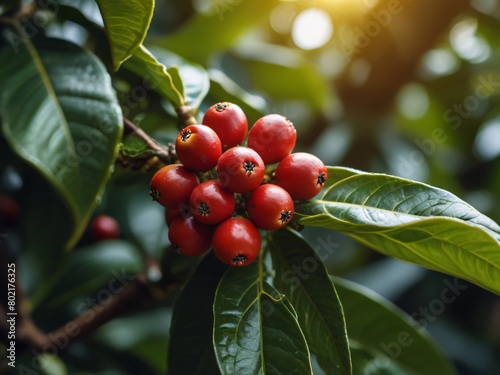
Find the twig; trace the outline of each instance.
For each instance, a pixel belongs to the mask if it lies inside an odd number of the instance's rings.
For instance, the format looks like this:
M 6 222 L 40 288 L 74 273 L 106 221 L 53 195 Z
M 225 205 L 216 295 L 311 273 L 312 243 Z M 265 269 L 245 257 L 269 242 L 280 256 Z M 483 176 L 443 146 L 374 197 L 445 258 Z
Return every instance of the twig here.
M 128 119 L 124 117 L 123 119 L 125 126 L 132 130 L 133 133 L 140 138 L 145 141 L 148 146 L 151 150 L 155 151 L 156 155 L 157 156 L 162 159 L 171 164 L 176 158 L 175 152 L 170 148 L 165 147 L 161 145 L 155 140 L 144 132 L 141 128 Z

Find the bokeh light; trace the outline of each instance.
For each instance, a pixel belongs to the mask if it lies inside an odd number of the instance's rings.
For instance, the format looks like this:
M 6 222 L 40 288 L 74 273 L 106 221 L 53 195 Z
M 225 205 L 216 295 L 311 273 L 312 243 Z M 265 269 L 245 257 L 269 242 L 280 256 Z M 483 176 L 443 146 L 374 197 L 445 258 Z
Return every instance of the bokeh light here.
M 476 35 L 478 25 L 476 19 L 472 18 L 469 18 L 462 20 L 455 24 L 450 33 L 450 42 L 454 50 L 464 59 L 475 63 L 479 63 L 485 61 L 489 57 L 491 52 L 488 44 L 483 39 Z
M 333 25 L 329 15 L 321 9 L 317 8 L 308 8 L 299 14 L 294 21 L 292 29 L 292 37 L 295 44 L 300 48 L 307 50 L 319 48 L 326 44 L 330 39 L 333 33 Z
M 475 140 L 474 147 L 474 151 L 479 158 L 486 161 L 491 160 L 499 156 L 500 156 L 500 117 L 496 118 L 483 124 Z

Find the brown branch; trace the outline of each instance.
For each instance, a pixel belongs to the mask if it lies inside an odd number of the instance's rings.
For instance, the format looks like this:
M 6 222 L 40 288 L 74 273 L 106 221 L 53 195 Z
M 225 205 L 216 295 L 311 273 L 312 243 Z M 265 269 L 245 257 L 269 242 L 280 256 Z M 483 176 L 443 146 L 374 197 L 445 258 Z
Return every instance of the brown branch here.
M 145 276 L 141 274 L 115 294 L 88 309 L 80 315 L 62 326 L 47 334 L 38 329 L 27 309 L 27 300 L 21 290 L 17 288 L 19 309 L 16 318 L 16 352 L 28 351 L 35 355 L 46 352 L 54 354 L 59 354 L 66 350 L 72 342 L 79 340 L 128 310 L 132 307 L 136 307 L 153 298 L 164 298 L 179 288 L 179 282 L 171 280 L 165 286 L 158 283 L 151 283 Z M 3 342 L 9 347 L 8 332 L 9 328 L 5 306 L 0 306 L 0 330 Z
M 147 134 L 139 127 L 127 118 L 123 118 L 124 124 L 137 136 L 146 142 L 146 143 L 151 150 L 155 151 L 156 156 L 168 163 L 173 163 L 176 159 L 175 150 L 171 147 L 167 147 L 163 146 Z
M 118 293 L 113 295 L 92 307 L 74 319 L 46 335 L 47 341 L 41 345 L 38 342 L 38 347 L 32 346 L 37 352 L 44 352 L 53 350 L 55 345 L 58 351 L 63 351 L 73 342 L 82 338 L 118 316 L 132 306 L 139 305 L 143 301 L 151 296 L 149 291 L 151 286 L 144 275 L 138 275 L 134 281 L 126 286 Z

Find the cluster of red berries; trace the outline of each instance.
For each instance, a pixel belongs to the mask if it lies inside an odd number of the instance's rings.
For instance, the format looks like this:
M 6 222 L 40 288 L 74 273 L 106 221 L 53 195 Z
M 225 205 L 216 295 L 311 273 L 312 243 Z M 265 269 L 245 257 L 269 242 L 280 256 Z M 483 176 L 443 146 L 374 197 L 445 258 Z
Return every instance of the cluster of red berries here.
M 291 153 L 296 143 L 296 129 L 290 121 L 281 115 L 273 114 L 265 116 L 256 121 L 249 131 L 247 119 L 242 109 L 235 104 L 226 102 L 216 104 L 209 108 L 200 125 L 190 125 L 181 130 L 176 139 L 175 148 L 180 164 L 172 164 L 159 169 L 151 179 L 150 194 L 154 200 L 166 208 L 166 220 L 169 227 L 169 241 L 179 253 L 190 256 L 199 255 L 213 248 L 215 255 L 222 261 L 234 267 L 251 263 L 257 256 L 261 247 L 261 236 L 259 230 L 275 230 L 287 225 L 294 213 L 294 200 L 308 200 L 320 192 L 327 178 L 327 169 L 320 159 L 308 153 Z M 277 164 L 271 177 L 265 167 Z

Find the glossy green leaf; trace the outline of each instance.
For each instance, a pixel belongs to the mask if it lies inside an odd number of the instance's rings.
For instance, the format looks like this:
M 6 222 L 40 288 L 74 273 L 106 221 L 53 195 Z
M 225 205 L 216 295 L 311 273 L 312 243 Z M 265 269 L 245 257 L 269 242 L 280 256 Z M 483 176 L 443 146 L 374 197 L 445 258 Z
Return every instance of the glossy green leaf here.
M 103 288 L 109 292 L 102 293 L 105 297 L 110 293 L 116 293 L 131 282 L 139 272 L 143 271 L 143 260 L 139 251 L 129 243 L 121 240 L 107 240 L 87 247 L 83 247 L 71 253 L 67 266 L 41 286 L 36 292 L 31 301 L 36 310 L 46 310 L 62 308 L 69 305 L 73 301 L 82 296 L 95 296 Z
M 500 227 L 493 221 L 451 193 L 422 183 L 383 174 L 373 174 L 342 168 L 334 168 L 329 171 L 337 174 L 342 177 L 333 183 L 316 199 L 297 204 L 295 213 L 301 224 L 318 226 L 338 231 L 347 235 L 386 255 L 465 279 L 493 292 L 500 294 Z
M 65 204 L 69 217 L 63 219 L 73 226 L 65 247 L 70 248 L 79 238 L 112 171 L 117 145 L 122 133 L 122 123 L 121 112 L 111 85 L 111 80 L 104 66 L 95 56 L 75 45 L 61 40 L 50 39 L 36 45 L 30 43 L 22 44 L 16 54 L 9 46 L 0 52 L 0 58 L 3 62 L 0 67 L 0 108 L 2 116 L 2 131 L 10 146 L 16 154 L 37 170 L 57 193 Z M 59 233 L 64 238 L 68 233 Z
M 359 375 L 415 375 L 415 372 L 403 369 L 397 362 L 390 360 L 390 358 L 384 356 L 378 352 L 372 352 L 358 346 L 354 343 L 351 349 L 351 353 L 353 361 L 353 373 Z
M 308 348 L 304 336 L 296 319 L 293 309 L 284 296 L 280 296 L 278 292 L 263 280 L 262 270 L 257 261 L 247 266 L 229 269 L 222 279 L 217 290 L 214 305 L 214 344 L 216 356 L 222 375 L 231 375 L 312 374 Z
M 182 374 L 190 374 L 194 375 L 215 374 L 219 373 L 214 351 L 212 336 L 213 326 L 213 305 L 216 289 L 227 267 L 215 257 L 212 253 L 208 253 L 198 266 L 184 287 L 175 304 L 170 331 L 170 344 L 168 354 L 168 375 Z
M 113 64 L 116 71 L 124 61 L 129 58 L 132 54 L 143 42 L 146 36 L 153 14 L 155 4 L 154 0 L 129 0 L 125 1 L 113 0 L 96 0 L 103 18 L 106 33 L 110 42 Z
M 275 279 L 275 287 L 289 299 L 297 312 L 299 322 L 311 350 L 317 354 L 318 361 L 327 374 L 352 374 L 350 354 L 343 309 L 336 291 L 321 260 L 305 240 L 297 232 L 290 230 L 281 230 L 274 233 L 268 244 L 272 252 L 276 274 Z
M 176 108 L 185 104 L 184 93 L 184 86 L 178 86 L 179 82 L 179 77 L 172 77 L 171 72 L 168 72 L 166 66 L 158 61 L 154 55 L 144 46 L 141 46 L 136 49 L 130 59 L 129 59 L 124 63 L 124 67 L 143 78 L 143 85 L 148 89 L 152 89 L 156 91 L 162 96 L 170 101 Z
M 210 83 L 208 72 L 200 65 L 190 62 L 176 54 L 162 48 L 151 46 L 149 50 L 159 62 L 168 67 L 168 71 L 171 75 L 177 88 L 178 87 L 182 87 L 182 95 L 183 93 L 187 105 L 193 108 L 198 108 L 202 101 L 209 91 Z
M 347 324 L 349 337 L 353 346 L 374 356 L 366 366 L 374 371 L 388 369 L 393 361 L 400 368 L 407 370 L 409 374 L 436 375 L 450 375 L 455 374 L 454 369 L 424 329 L 417 328 L 417 323 L 408 315 L 389 301 L 369 289 L 358 284 L 339 278 L 332 278 L 343 305 Z

